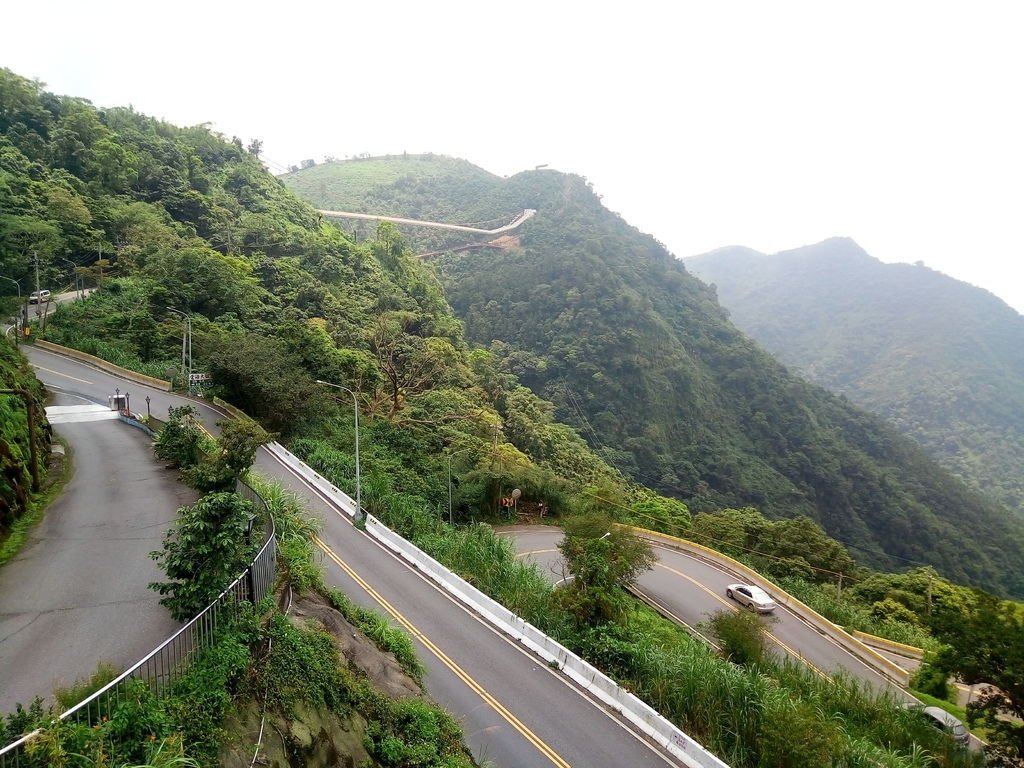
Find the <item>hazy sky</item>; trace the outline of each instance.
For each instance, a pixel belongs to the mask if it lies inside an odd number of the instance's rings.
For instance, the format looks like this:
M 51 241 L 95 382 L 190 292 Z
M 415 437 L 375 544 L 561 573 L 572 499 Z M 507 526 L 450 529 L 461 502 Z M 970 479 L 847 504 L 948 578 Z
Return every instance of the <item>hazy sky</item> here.
M 88 98 L 98 106 L 126 105 L 182 125 L 207 122 L 227 136 L 262 139 L 265 159 L 278 169 L 311 157 L 431 151 L 465 158 L 495 173 L 509 174 L 541 164 L 587 176 L 608 206 L 682 257 L 737 243 L 770 253 L 838 235 L 851 237 L 882 261 L 918 261 L 991 291 L 1024 313 L 1024 100 L 1024 2 L 996 2 L 668 2 L 348 2 L 51 2 L 40 0 L 4 8 L 0 65 L 43 81 L 51 91 Z

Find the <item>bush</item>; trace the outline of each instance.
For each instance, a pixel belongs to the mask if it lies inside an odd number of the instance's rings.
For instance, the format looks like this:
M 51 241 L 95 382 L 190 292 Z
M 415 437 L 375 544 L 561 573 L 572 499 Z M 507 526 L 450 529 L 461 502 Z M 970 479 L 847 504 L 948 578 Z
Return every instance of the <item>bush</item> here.
M 183 406 L 176 408 L 170 407 L 167 423 L 154 440 L 154 451 L 157 457 L 185 470 L 196 465 L 202 456 L 202 446 L 205 436 L 200 426 L 197 412 L 192 406 Z
M 768 652 L 765 626 L 762 620 L 754 614 L 746 611 L 723 610 L 716 613 L 707 621 L 707 630 L 727 659 L 735 663 L 746 666 L 763 663 Z
M 255 513 L 255 505 L 233 493 L 213 493 L 203 497 L 193 505 L 178 509 L 179 518 L 174 528 L 167 532 L 162 550 L 153 551 L 149 555 L 160 563 L 169 581 L 150 583 L 150 588 L 165 596 L 159 601 L 168 608 L 176 620 L 182 621 L 192 617 L 205 607 L 247 566 L 250 555 L 255 552 L 255 545 L 247 540 L 246 533 L 249 520 Z

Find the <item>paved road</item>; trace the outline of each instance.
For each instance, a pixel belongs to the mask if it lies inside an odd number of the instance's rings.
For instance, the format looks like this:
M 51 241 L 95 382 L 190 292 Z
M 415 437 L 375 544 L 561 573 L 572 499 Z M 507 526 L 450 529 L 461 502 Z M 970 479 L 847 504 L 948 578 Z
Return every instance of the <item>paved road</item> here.
M 414 641 L 427 670 L 425 683 L 430 695 L 462 722 L 467 742 L 478 760 L 512 768 L 628 766 L 634 768 L 680 764 L 635 735 L 622 720 L 612 715 L 537 659 L 501 636 L 353 526 L 327 502 L 278 463 L 267 451 L 259 452 L 257 469 L 294 489 L 324 521 L 323 540 L 331 552 L 324 561 L 327 580 L 343 589 L 355 602 L 377 610 L 393 610 L 415 626 Z M 149 394 L 154 415 L 164 415 L 169 404 L 182 404 L 184 398 L 130 383 L 58 355 L 32 348 L 27 352 L 41 380 L 103 403 L 115 387 L 131 391 L 135 408 Z M 200 404 L 200 414 L 208 426 L 222 418 L 211 409 Z
M 396 223 L 459 231 L 483 234 L 498 234 L 515 229 L 536 214 L 536 209 L 526 209 L 508 224 L 498 228 L 490 230 L 467 226 L 447 223 L 403 218 L 391 216 L 327 210 L 320 210 L 317 212 L 328 217 L 350 218 L 364 220 L 373 220 L 388 221 Z
M 654 551 L 658 558 L 657 565 L 638 579 L 639 591 L 661 607 L 663 611 L 691 629 L 696 628 L 714 613 L 723 610 L 739 610 L 738 605 L 725 596 L 726 585 L 743 580 L 717 566 L 670 548 L 654 544 Z M 770 637 L 779 651 L 800 659 L 823 674 L 843 671 L 880 691 L 888 690 L 903 699 L 912 700 L 905 692 L 784 607 L 780 605 L 772 619 L 766 619 Z M 566 576 L 557 546 L 562 537 L 561 529 L 548 526 L 507 528 L 503 534 L 512 540 L 519 555 L 536 563 L 555 583 Z
M 66 686 L 93 673 L 101 660 L 123 668 L 139 660 L 177 627 L 147 585 L 162 575 L 147 553 L 159 547 L 178 507 L 196 499 L 195 491 L 176 481 L 176 474 L 154 461 L 146 434 L 116 420 L 58 424 L 54 430 L 69 442 L 75 472 L 61 496 L 50 506 L 43 521 L 34 529 L 20 555 L 0 570 L 0 713 L 12 711 L 16 702 L 28 704 L 35 696 L 50 698 L 55 686 Z M 83 399 L 58 393 L 57 405 L 76 405 Z

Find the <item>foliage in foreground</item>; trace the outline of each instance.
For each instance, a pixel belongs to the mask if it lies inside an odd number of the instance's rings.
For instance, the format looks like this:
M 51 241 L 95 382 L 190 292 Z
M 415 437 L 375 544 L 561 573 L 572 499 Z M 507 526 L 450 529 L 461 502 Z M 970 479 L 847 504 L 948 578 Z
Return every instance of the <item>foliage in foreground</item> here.
M 160 601 L 179 622 L 194 616 L 216 598 L 232 579 L 245 569 L 259 545 L 247 535 L 250 520 L 256 517 L 255 505 L 233 493 L 221 492 L 208 494 L 191 506 L 179 508 L 177 523 L 166 534 L 162 550 L 151 552 L 151 557 L 158 561 L 168 581 L 150 583 L 150 587 L 164 596 Z
M 842 765 L 867 768 L 935 765 L 956 768 L 978 765 L 976 757 L 957 748 L 922 719 L 888 696 L 878 696 L 852 680 L 825 681 L 803 668 L 769 659 L 751 668 L 740 668 L 717 657 L 704 645 L 624 596 L 618 620 L 590 624 L 563 610 L 557 593 L 534 568 L 517 560 L 509 543 L 494 535 L 489 526 L 477 524 L 454 529 L 444 524 L 432 510 L 424 509 L 413 498 L 387 493 L 371 500 L 375 515 L 467 580 L 597 666 L 703 743 L 734 767 Z

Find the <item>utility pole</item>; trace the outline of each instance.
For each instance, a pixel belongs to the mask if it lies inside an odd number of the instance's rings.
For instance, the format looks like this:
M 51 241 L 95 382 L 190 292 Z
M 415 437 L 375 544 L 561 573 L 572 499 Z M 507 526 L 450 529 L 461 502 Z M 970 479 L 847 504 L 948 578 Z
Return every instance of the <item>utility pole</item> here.
M 35 269 L 36 285 L 37 309 L 36 313 L 38 318 L 40 314 L 41 304 L 39 300 L 40 292 L 39 265 L 39 261 L 37 252 L 34 249 L 33 254 L 34 265 Z

